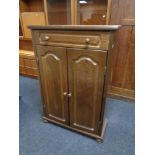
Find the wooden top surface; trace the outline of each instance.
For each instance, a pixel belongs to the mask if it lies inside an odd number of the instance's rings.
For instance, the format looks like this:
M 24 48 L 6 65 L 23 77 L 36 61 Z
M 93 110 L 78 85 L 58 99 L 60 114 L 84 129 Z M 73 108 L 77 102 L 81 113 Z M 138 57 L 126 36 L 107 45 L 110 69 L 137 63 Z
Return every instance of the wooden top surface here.
M 54 25 L 40 26 L 30 25 L 27 27 L 33 30 L 39 30 L 37 29 L 46 30 L 53 30 L 51 29 L 56 30 L 92 30 L 97 31 L 97 30 L 101 31 L 105 30 L 103 31 L 111 31 L 119 29 L 121 26 L 122 25 Z

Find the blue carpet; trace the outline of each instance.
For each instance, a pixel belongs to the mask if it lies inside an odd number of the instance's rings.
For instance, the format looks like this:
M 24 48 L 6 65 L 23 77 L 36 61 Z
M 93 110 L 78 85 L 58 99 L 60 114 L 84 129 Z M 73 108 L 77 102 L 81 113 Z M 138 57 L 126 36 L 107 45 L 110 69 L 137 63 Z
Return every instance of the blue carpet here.
M 43 123 L 42 118 L 41 120 L 42 114 L 42 110 L 40 93 L 38 80 L 20 76 L 20 95 L 23 97 L 20 101 L 19 111 L 20 119 L 19 135 L 20 145 L 19 147 L 20 155 L 135 155 L 135 136 L 134 131 L 135 125 L 134 121 L 135 113 L 135 109 L 134 104 L 124 101 L 108 98 L 107 101 L 106 111 L 106 115 L 108 119 L 108 127 L 107 127 L 103 143 L 99 144 L 94 140 L 83 135 L 77 133 L 49 123 Z

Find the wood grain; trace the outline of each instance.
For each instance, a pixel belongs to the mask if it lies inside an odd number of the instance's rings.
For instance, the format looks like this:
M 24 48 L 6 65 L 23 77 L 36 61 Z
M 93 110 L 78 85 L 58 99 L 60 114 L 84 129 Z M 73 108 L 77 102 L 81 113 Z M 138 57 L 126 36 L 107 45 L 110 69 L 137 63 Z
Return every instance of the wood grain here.
M 47 26 L 40 29 L 37 27 L 32 27 L 33 43 L 34 48 L 38 62 L 40 83 L 42 95 L 44 111 L 44 119 L 85 134 L 102 140 L 105 130 L 106 122 L 104 122 L 104 118 L 106 91 L 107 86 L 108 82 L 108 74 L 111 49 L 112 41 L 112 33 L 115 29 L 120 27 L 118 26 L 102 26 L 99 30 L 95 29 L 99 26 L 89 26 L 88 25 L 88 30 L 84 30 L 87 26 L 75 26 L 73 30 L 68 28 L 72 26 L 58 26 L 58 29 L 54 26 Z M 70 45 L 81 44 L 82 37 L 86 35 L 86 40 L 88 40 L 87 36 L 91 36 L 90 40 L 91 44 L 95 42 L 91 42 L 96 40 L 96 36 L 102 40 L 104 38 L 108 44 L 108 50 L 100 50 L 97 46 L 94 50 L 88 47 L 82 47 L 74 48 Z M 55 41 L 62 43 L 56 47 L 52 44 L 44 44 L 40 45 L 40 40 L 44 40 L 48 43 Z M 68 37 L 71 33 L 73 37 Z M 50 39 L 54 37 L 54 41 Z M 109 35 L 107 38 L 105 34 Z M 67 42 L 74 42 L 71 44 Z M 40 38 L 41 34 L 43 38 Z
M 37 67 L 35 58 L 34 53 L 33 51 L 20 50 L 19 53 L 19 73 L 23 75 L 34 77 L 36 77 L 34 78 L 38 77 L 38 69 Z
M 29 29 L 26 27 L 29 25 L 45 25 L 45 16 L 44 12 L 23 12 L 25 13 L 21 13 L 21 20 L 23 25 L 24 35 L 25 38 L 31 38 L 31 33 Z
M 99 33 L 93 34 L 92 35 L 90 31 L 88 36 L 88 33 L 79 31 L 78 32 L 74 31 L 70 32 L 61 31 L 61 33 L 59 30 L 59 33 L 55 31 L 51 32 L 53 31 L 47 32 L 49 31 L 40 31 L 40 32 L 38 35 L 36 32 L 36 36 L 38 36 L 38 38 L 36 38 L 36 43 L 42 45 L 63 46 L 62 45 L 65 47 L 73 47 L 84 48 L 97 49 L 108 50 L 109 48 L 109 39 L 110 35 L 109 32 L 105 32 L 101 34 Z M 48 40 L 46 39 L 47 37 L 48 39 Z M 88 39 L 88 43 L 87 41 Z
M 19 42 L 19 49 L 23 50 L 32 51 L 33 51 L 32 42 L 32 40 L 26 40 L 20 39 Z
M 126 25 L 130 25 L 130 23 L 131 21 L 128 20 L 133 20 L 135 19 L 135 0 L 112 0 L 111 7 L 111 15 L 110 24 L 123 24 L 122 21 L 123 20 L 127 20 L 130 22 L 128 23 L 126 22 L 125 26 Z
M 65 92 L 68 93 L 67 80 L 67 66 L 66 49 L 64 48 L 56 48 L 49 46 L 37 46 L 37 53 L 39 61 L 39 66 L 41 77 L 41 81 L 43 92 L 45 106 L 46 112 L 46 116 L 52 119 L 65 124 L 68 124 L 68 104 L 66 101 L 66 97 L 64 94 Z
M 44 11 L 44 7 L 43 0 L 19 0 L 19 1 L 20 12 L 37 12 Z
M 135 63 L 134 42 L 134 27 L 132 26 L 124 26 L 116 33 L 115 40 L 115 46 L 113 50 L 113 52 L 115 55 L 113 61 L 113 68 L 111 80 L 111 89 L 113 87 L 117 87 L 121 89 L 121 91 L 123 88 L 125 93 L 124 94 L 123 91 L 120 92 L 117 88 L 118 92 L 118 95 L 114 95 L 116 96 L 125 96 L 130 99 L 131 98 L 133 98 L 133 95 L 127 91 L 125 90 L 127 89 L 132 91 L 133 92 L 134 92 L 135 86 Z M 114 92 L 117 94 L 115 89 L 115 91 L 111 90 L 109 90 L 109 94 L 114 94 Z M 122 95 L 120 93 L 122 92 Z M 125 94 L 127 95 L 124 95 Z
M 84 130 L 91 133 L 98 133 L 98 123 L 100 119 L 100 112 L 102 101 L 102 94 L 103 90 L 104 78 L 103 71 L 106 64 L 106 55 L 107 53 L 102 51 L 98 52 L 92 50 L 88 50 L 70 49 L 72 50 L 67 50 L 68 60 L 69 83 L 69 93 L 71 93 L 72 94 L 69 101 L 70 105 L 70 120 L 71 126 L 75 127 L 75 128 Z
M 134 28 L 135 20 L 135 1 L 133 0 L 112 0 L 111 7 L 111 13 L 110 24 L 122 24 L 122 28 L 116 33 L 114 40 L 115 48 L 114 46 L 113 52 L 115 55 L 113 61 L 113 69 L 111 77 L 111 85 L 109 88 L 109 95 L 110 95 L 122 98 L 122 97 L 128 99 L 134 99 L 135 83 L 135 40 L 134 42 L 135 35 L 134 30 L 135 32 L 135 26 Z

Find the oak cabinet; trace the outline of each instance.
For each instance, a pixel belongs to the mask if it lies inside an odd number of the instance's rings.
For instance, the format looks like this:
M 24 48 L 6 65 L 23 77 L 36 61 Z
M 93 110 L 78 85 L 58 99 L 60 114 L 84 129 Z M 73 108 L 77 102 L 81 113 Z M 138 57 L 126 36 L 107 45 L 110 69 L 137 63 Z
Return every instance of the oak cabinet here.
M 105 105 L 105 101 L 108 82 L 108 75 L 110 72 L 110 66 L 112 41 L 113 31 L 117 30 L 120 26 L 30 26 L 32 33 L 33 44 L 38 66 L 39 72 L 40 85 L 42 97 L 44 113 L 43 120 L 55 123 L 90 136 L 96 138 L 101 141 L 103 137 L 106 125 L 106 120 L 104 117 Z M 72 35 L 72 41 L 71 38 L 71 33 Z
M 111 75 L 111 81 L 109 85 L 109 89 L 108 94 L 112 97 L 134 100 L 135 96 L 135 68 L 135 64 L 134 59 L 135 55 L 134 42 L 135 8 L 135 4 L 134 0 L 19 0 L 19 7 L 20 11 L 19 18 L 19 33 L 20 37 L 19 42 L 19 46 L 20 50 L 27 50 L 27 52 L 34 52 L 32 48 L 31 35 L 30 31 L 27 29 L 27 25 L 105 25 L 103 24 L 112 25 L 119 24 L 123 25 L 121 29 L 116 33 L 114 41 L 115 47 L 114 45 L 113 53 L 115 53 L 113 63 L 113 67 Z M 58 43 L 61 44 L 62 42 L 73 43 L 78 40 L 71 35 L 67 36 L 55 35 L 51 34 L 51 41 L 49 44 L 53 46 L 55 42 L 59 47 Z M 81 44 L 85 43 L 85 36 L 81 37 L 83 38 L 79 38 L 79 47 L 84 46 Z M 93 44 L 97 46 L 101 43 L 97 44 L 98 39 L 95 35 L 96 39 Z M 25 72 L 25 76 L 31 76 L 30 72 Z M 22 67 L 20 70 L 20 74 L 21 72 L 26 69 Z M 48 34 L 42 34 L 42 37 L 46 36 Z M 63 41 L 60 39 L 63 38 Z M 89 37 L 91 40 L 93 39 Z

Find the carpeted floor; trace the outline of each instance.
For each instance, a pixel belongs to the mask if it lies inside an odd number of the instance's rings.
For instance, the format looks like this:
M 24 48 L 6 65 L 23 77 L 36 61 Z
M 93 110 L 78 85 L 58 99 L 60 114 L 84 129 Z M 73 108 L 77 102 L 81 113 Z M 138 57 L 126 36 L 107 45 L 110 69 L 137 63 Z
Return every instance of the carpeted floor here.
M 108 119 L 108 127 L 107 127 L 104 139 L 104 143 L 99 144 L 93 139 L 89 138 L 85 136 L 69 130 L 63 128 L 49 123 L 43 123 L 42 118 L 41 120 L 42 112 L 41 99 L 40 95 L 39 84 L 38 80 L 20 76 L 20 95 L 23 97 L 20 101 L 19 111 L 20 117 L 20 130 L 19 135 L 20 139 L 20 155 L 135 155 L 135 136 L 134 131 L 135 125 L 134 120 L 135 112 L 135 108 L 133 103 L 117 100 L 109 98 L 107 100 L 107 105 L 106 109 L 107 109 L 106 115 Z

